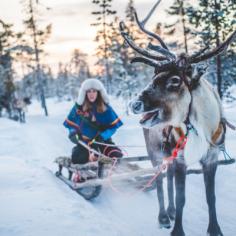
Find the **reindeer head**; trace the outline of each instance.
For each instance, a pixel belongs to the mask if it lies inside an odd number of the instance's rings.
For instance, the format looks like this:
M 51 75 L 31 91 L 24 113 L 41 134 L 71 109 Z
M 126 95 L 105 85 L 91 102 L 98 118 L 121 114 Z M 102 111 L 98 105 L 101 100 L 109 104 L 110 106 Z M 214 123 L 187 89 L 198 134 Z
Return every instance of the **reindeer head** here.
M 143 56 L 141 57 L 135 57 L 130 63 L 139 62 L 144 63 L 155 68 L 152 82 L 143 90 L 136 100 L 131 103 L 131 110 L 136 114 L 143 114 L 143 117 L 140 122 L 143 126 L 149 128 L 160 123 L 177 126 L 186 119 L 189 111 L 189 107 L 191 103 L 191 92 L 197 85 L 201 76 L 204 72 L 201 70 L 193 70 L 193 64 L 206 60 L 223 52 L 234 39 L 236 35 L 236 31 L 224 42 L 219 46 L 213 50 L 205 52 L 207 48 L 205 48 L 199 52 L 191 56 L 185 54 L 181 54 L 178 56 L 171 52 L 161 38 L 157 35 L 146 30 L 142 24 L 138 19 L 136 12 L 135 13 L 136 21 L 142 31 L 155 39 L 159 42 L 161 46 L 149 44 L 147 49 L 143 48 L 137 46 L 125 31 L 125 25 L 122 21 L 120 24 L 120 30 L 123 37 L 130 47 Z

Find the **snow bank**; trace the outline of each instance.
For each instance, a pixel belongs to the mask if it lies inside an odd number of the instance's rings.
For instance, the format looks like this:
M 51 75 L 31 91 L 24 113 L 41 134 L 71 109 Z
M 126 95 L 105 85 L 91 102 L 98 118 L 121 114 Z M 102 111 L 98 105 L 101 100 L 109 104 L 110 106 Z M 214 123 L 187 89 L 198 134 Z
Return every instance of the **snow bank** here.
M 54 235 L 61 236 L 67 235 L 74 236 L 144 236 L 169 235 L 170 230 L 159 229 L 157 224 L 158 208 L 156 192 L 128 194 L 132 189 L 121 189 L 122 194 L 118 194 L 109 189 L 105 189 L 98 198 L 91 202 L 85 200 L 58 180 L 53 174 L 57 166 L 52 162 L 57 156 L 70 154 L 73 145 L 67 138 L 67 131 L 62 127 L 62 122 L 72 106 L 72 102 L 63 102 L 59 103 L 53 100 L 47 100 L 50 117 L 44 117 L 39 103 L 34 101 L 28 111 L 26 124 L 20 124 L 1 117 L 0 122 L 0 187 L 1 191 L 0 200 L 0 236 L 50 236 Z M 235 184 L 236 174 L 235 165 L 219 167 L 216 177 L 216 188 L 218 219 L 224 234 L 231 236 L 236 234 L 236 204 L 235 200 L 236 192 Z M 192 175 L 187 177 L 186 196 L 186 203 L 183 220 L 186 235 L 197 236 L 206 234 L 208 219 L 208 214 L 202 175 Z M 138 116 L 126 116 L 120 101 L 114 99 L 112 103 L 123 120 L 125 125 L 115 134 L 114 140 L 121 145 L 138 145 L 143 146 L 138 148 L 126 147 L 129 156 L 146 155 L 142 131 L 138 124 Z M 227 132 L 227 141 L 226 145 L 231 155 L 236 157 L 236 134 L 231 131 Z M 236 124 L 235 107 L 230 106 L 225 109 L 226 116 Z

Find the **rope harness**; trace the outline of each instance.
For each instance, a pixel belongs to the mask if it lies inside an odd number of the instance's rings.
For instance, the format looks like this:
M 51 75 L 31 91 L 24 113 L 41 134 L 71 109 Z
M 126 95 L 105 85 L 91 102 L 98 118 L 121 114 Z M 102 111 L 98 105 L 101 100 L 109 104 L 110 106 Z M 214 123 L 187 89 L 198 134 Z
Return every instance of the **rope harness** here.
M 163 162 L 160 166 L 156 166 L 156 172 L 154 176 L 150 178 L 144 186 L 140 189 L 136 191 L 129 193 L 127 193 L 125 194 L 131 196 L 140 191 L 146 191 L 144 190 L 152 186 L 152 184 L 160 174 L 168 168 L 168 165 L 173 163 L 173 159 L 174 160 L 177 158 L 179 151 L 183 150 L 185 146 L 187 141 L 187 137 L 184 135 L 179 138 L 173 151 L 172 150 L 172 154 L 168 157 L 163 158 Z M 111 168 L 110 169 L 108 175 L 110 187 L 113 188 L 111 189 L 117 193 L 124 194 L 124 192 L 122 192 L 115 187 L 112 182 L 112 173 L 115 168 L 117 163 L 117 159 L 114 159 L 114 161 Z
M 172 154 L 168 157 L 163 158 L 163 163 L 160 165 L 155 167 L 156 171 L 154 176 L 150 178 L 147 182 L 141 189 L 134 191 L 130 193 L 126 193 L 125 195 L 129 195 L 130 196 L 141 191 L 146 191 L 144 190 L 152 186 L 152 184 L 155 180 L 161 173 L 167 169 L 169 164 L 172 164 L 173 160 L 177 158 L 179 151 L 183 150 L 186 144 L 187 140 L 187 139 L 186 135 L 182 135 L 178 140 L 174 149 L 172 152 Z M 108 171 L 108 176 L 109 184 L 112 190 L 116 192 L 124 195 L 124 193 L 114 186 L 112 182 L 112 175 L 116 166 L 118 162 L 118 158 L 112 158 L 101 153 L 91 148 L 90 146 L 79 140 L 78 139 L 79 144 L 80 144 L 90 151 L 97 155 L 98 155 L 99 158 L 105 157 L 103 158 L 108 158 L 113 159 L 113 162 L 111 167 Z M 102 144 L 104 145 L 113 146 L 112 144 Z

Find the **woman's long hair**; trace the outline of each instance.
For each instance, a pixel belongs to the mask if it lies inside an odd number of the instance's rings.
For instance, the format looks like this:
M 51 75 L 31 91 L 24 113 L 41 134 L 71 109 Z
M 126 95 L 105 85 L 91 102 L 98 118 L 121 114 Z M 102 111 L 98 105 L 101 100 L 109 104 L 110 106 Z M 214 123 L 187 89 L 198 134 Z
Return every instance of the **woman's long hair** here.
M 96 106 L 97 110 L 97 112 L 101 113 L 105 111 L 106 109 L 105 103 L 101 95 L 100 91 L 97 91 L 97 97 L 95 101 Z M 88 112 L 92 110 L 92 103 L 88 100 L 87 93 L 86 94 L 85 99 L 83 105 L 83 110 L 84 112 Z

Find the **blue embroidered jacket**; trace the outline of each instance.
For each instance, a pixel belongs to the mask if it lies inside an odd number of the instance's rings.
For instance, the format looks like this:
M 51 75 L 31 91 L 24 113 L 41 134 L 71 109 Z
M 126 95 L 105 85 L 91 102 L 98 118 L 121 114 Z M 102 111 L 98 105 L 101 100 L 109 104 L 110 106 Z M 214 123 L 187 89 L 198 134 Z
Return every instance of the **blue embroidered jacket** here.
M 81 136 L 84 141 L 88 141 L 93 139 L 99 136 L 104 140 L 106 140 L 110 138 L 121 125 L 123 125 L 122 121 L 120 119 L 112 108 L 112 107 L 106 104 L 106 109 L 105 111 L 101 113 L 97 112 L 95 105 L 90 113 L 82 111 L 82 107 L 77 104 L 75 104 L 63 124 L 65 127 L 69 129 L 69 135 L 78 134 Z M 94 122 L 91 121 L 93 115 L 94 116 L 95 116 L 96 121 Z

